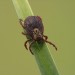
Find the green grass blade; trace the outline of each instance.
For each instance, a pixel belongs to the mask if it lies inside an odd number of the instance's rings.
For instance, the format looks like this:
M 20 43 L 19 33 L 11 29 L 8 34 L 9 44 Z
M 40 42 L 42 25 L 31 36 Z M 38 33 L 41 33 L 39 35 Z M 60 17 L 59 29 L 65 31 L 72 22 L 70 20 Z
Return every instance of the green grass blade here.
M 52 57 L 50 53 L 48 48 L 45 43 L 41 43 L 37 42 L 39 43 L 35 42 L 32 47 L 32 50 L 33 52 L 38 65 L 41 73 L 41 75 L 59 75 L 57 69 L 55 65 Z M 23 19 L 23 20 L 28 16 L 32 16 L 33 14 L 33 13 L 27 0 L 12 0 L 17 13 L 19 19 Z
M 37 43 L 35 44 L 34 44 L 32 48 L 33 50 L 33 52 L 35 56 L 38 66 L 39 64 L 39 68 L 40 70 L 42 75 L 59 75 L 53 60 L 51 55 L 48 49 L 48 48 L 45 43 Z
M 18 17 L 18 18 L 23 19 L 24 19 L 28 16 L 34 15 L 33 14 L 33 13 L 28 2 L 28 0 L 12 0 L 17 13 Z

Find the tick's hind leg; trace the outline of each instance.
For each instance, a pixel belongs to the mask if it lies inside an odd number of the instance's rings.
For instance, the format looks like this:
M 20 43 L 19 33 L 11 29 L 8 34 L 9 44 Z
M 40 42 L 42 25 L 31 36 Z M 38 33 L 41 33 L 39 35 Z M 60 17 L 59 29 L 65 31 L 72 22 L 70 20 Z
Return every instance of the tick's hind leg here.
M 25 28 L 24 25 L 24 21 L 21 19 L 19 19 L 19 22 L 23 28 Z
M 28 42 L 32 40 L 33 39 L 31 39 L 27 40 L 24 44 L 25 47 L 28 51 L 27 44 L 26 46 L 27 42 Z
M 52 43 L 46 40 L 43 40 L 53 46 L 57 51 L 57 47 Z
M 30 44 L 29 49 L 32 54 L 33 54 L 32 50 L 31 49 L 32 44 L 36 41 L 34 39 Z

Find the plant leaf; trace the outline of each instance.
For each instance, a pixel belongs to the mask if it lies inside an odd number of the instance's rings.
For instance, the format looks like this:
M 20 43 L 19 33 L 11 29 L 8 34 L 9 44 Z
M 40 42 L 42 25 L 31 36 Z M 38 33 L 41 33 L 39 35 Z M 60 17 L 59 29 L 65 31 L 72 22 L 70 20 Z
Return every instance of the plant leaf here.
M 47 46 L 44 42 L 35 42 L 32 47 L 32 50 L 33 52 L 38 65 L 41 73 L 41 75 L 59 75 L 57 69 L 55 65 L 52 57 Z M 33 13 L 28 2 L 28 0 L 12 0 L 17 13 L 19 19 L 23 19 L 23 20 L 28 16 L 33 16 Z

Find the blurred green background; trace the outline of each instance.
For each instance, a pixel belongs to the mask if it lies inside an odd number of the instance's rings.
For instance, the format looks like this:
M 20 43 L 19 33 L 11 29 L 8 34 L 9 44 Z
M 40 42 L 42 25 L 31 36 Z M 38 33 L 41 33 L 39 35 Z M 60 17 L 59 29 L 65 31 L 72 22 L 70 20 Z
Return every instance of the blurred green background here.
M 54 48 L 48 44 L 48 46 L 56 64 L 60 75 L 75 75 L 75 42 L 75 0 L 29 0 L 29 2 L 33 11 L 35 15 L 40 15 L 42 18 L 44 24 L 45 30 L 44 34 L 47 35 L 48 35 L 49 40 L 56 44 L 58 48 L 58 49 L 57 53 Z M 18 18 L 12 2 L 11 0 L 0 0 L 0 75 L 40 75 L 40 71 L 39 70 L 34 57 L 31 53 L 24 48 L 24 42 L 26 41 L 26 37 L 21 35 L 21 33 L 23 30 L 18 21 Z

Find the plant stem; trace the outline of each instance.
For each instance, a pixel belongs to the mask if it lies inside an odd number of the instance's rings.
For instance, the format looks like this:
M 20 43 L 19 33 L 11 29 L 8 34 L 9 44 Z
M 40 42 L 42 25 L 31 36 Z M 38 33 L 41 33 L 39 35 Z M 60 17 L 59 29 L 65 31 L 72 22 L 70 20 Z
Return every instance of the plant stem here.
M 35 42 L 32 47 L 32 50 L 33 52 L 38 65 L 41 73 L 41 75 L 59 75 L 55 65 L 52 58 L 47 46 L 46 45 L 43 41 L 43 43 L 41 42 Z M 19 19 L 23 19 L 23 20 L 28 16 L 33 16 L 33 13 L 27 0 L 12 0 L 17 13 Z

